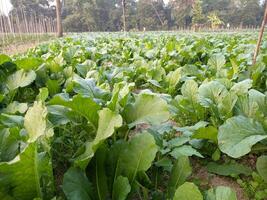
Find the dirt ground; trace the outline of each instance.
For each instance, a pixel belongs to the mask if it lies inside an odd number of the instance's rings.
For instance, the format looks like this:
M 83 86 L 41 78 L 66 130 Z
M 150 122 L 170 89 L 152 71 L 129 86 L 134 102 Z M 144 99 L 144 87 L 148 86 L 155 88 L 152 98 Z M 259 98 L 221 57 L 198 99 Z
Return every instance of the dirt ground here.
M 209 174 L 206 168 L 196 164 L 193 169 L 193 177 L 198 179 L 201 180 L 201 187 L 205 188 L 206 189 L 219 186 L 227 186 L 236 191 L 237 197 L 238 200 L 249 200 L 244 191 L 236 181 L 229 177 L 221 176 L 217 175 Z
M 27 42 L 29 43 L 13 44 L 12 44 L 7 47 L 3 47 L 1 50 L 2 53 L 9 55 L 13 55 L 27 52 L 28 49 L 36 47 L 39 43 L 37 42 Z

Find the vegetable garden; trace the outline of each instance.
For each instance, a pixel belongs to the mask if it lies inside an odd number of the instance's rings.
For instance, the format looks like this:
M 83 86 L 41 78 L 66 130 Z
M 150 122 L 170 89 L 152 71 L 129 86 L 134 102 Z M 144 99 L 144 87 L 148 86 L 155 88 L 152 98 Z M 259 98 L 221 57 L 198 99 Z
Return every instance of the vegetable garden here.
M 23 54 L 12 56 L 0 55 L 0 200 L 60 199 L 79 200 L 123 200 L 127 199 L 158 200 L 206 200 L 267 199 L 267 104 L 266 100 L 267 82 L 267 44 L 264 39 L 256 65 L 251 65 L 257 38 L 255 33 L 229 34 L 174 34 L 161 32 L 141 34 L 94 34 L 69 37 L 43 44 Z M 212 176 L 226 177 L 240 186 L 244 194 L 242 199 L 230 185 L 211 185 L 208 181 L 198 177 L 198 170 L 205 170 L 208 178 Z

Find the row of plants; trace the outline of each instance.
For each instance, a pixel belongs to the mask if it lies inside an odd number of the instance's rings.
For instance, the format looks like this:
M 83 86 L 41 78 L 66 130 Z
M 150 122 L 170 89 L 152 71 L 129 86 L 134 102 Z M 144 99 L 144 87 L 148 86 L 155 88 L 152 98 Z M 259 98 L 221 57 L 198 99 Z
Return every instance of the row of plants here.
M 203 188 L 194 177 L 194 163 L 199 162 L 211 174 L 234 177 L 247 192 L 250 199 L 267 199 L 267 158 L 265 154 L 267 141 L 266 64 L 267 46 L 264 42 L 256 65 L 252 66 L 252 55 L 257 38 L 252 34 L 225 35 L 221 34 L 212 35 L 208 34 L 187 36 L 163 33 L 139 35 L 109 35 L 103 34 L 74 36 L 44 44 L 23 54 L 10 57 L 0 54 L 0 198 L 5 200 L 54 199 L 86 200 L 103 199 L 123 200 L 129 199 L 220 200 L 236 200 L 237 196 L 233 188 L 223 186 Z M 250 166 L 240 162 L 249 155 L 256 155 L 256 166 Z

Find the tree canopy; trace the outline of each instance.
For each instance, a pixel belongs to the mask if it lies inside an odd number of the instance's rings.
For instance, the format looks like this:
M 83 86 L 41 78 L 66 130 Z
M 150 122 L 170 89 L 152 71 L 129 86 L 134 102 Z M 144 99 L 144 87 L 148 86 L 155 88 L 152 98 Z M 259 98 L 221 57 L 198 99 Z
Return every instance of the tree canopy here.
M 211 27 L 219 21 L 221 25 L 229 24 L 233 27 L 242 26 L 257 26 L 260 24 L 264 8 L 260 0 L 169 0 L 167 4 L 165 0 L 126 0 L 126 30 L 165 30 L 176 29 L 182 27 L 189 27 L 197 24 L 201 24 Z M 80 32 L 81 31 L 119 31 L 123 29 L 122 4 L 122 0 L 64 0 L 63 7 L 63 24 L 66 31 Z M 55 9 L 51 4 L 51 0 L 12 0 L 13 8 L 18 8 L 22 5 L 29 11 L 34 11 L 43 15 L 52 15 Z

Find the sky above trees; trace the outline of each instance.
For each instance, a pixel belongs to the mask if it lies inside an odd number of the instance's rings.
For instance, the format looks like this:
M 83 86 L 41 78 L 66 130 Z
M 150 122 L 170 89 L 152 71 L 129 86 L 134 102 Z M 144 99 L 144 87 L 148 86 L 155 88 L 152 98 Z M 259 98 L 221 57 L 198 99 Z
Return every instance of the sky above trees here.
M 10 12 L 12 8 L 12 3 L 11 5 L 10 0 L 0 0 L 0 14 L 5 14 L 6 15 Z

